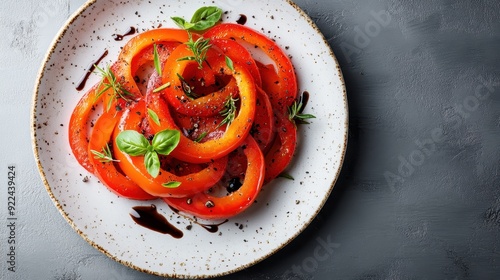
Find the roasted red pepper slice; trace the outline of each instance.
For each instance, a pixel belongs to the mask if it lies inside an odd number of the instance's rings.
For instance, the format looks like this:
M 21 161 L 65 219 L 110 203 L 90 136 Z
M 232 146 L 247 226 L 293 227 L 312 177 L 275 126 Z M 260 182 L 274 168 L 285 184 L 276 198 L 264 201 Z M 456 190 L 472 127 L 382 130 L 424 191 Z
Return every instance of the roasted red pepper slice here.
M 85 93 L 85 94 L 78 102 L 70 118 L 68 133 L 69 143 L 74 156 L 82 167 L 91 173 L 95 170 L 89 158 L 88 147 L 88 140 L 87 123 L 91 112 L 92 112 L 94 103 L 96 99 L 99 88 L 98 83 Z
M 176 112 L 190 116 L 213 116 L 218 114 L 224 107 L 225 101 L 231 96 L 236 96 L 238 92 L 236 82 L 232 78 L 227 86 L 216 92 L 208 94 L 204 96 L 198 97 L 189 96 L 186 92 L 186 83 L 183 76 L 187 67 L 196 63 L 186 60 L 178 61 L 179 58 L 187 57 L 192 55 L 192 51 L 185 45 L 179 45 L 173 52 L 170 59 L 165 63 L 163 75 L 163 84 L 170 83 L 170 86 L 162 92 L 163 96 L 167 99 Z M 213 57 L 217 56 L 214 51 L 209 51 L 208 55 L 212 55 L 212 59 L 207 60 L 208 63 L 203 70 L 205 73 L 209 72 L 220 75 L 225 73 L 223 72 L 210 70 L 208 64 L 215 69 L 219 63 L 212 65 L 216 60 Z M 220 57 L 217 59 L 220 61 Z
M 116 145 L 116 140 L 114 146 L 115 156 L 121 169 L 146 192 L 157 197 L 182 197 L 200 192 L 209 188 L 215 184 L 222 178 L 227 162 L 227 156 L 208 163 L 206 167 L 199 172 L 182 176 L 178 176 L 165 170 L 161 170 L 159 175 L 155 178 L 151 177 L 148 172 L 144 163 L 144 156 L 130 156 L 120 151 Z M 144 102 L 140 101 L 133 108 L 123 113 L 123 117 L 115 132 L 115 139 L 121 131 L 128 130 L 133 130 L 138 131 L 146 115 Z M 176 188 L 168 188 L 163 186 L 164 183 L 179 182 L 180 186 Z
M 278 115 L 276 118 L 276 128 L 277 136 L 273 145 L 265 157 L 266 165 L 265 183 L 269 182 L 280 175 L 284 171 L 291 161 L 295 151 L 297 142 L 297 129 L 295 123 L 288 118 L 288 116 Z
M 237 191 L 233 192 L 226 196 L 222 197 L 213 196 L 204 192 L 200 193 L 188 198 L 164 198 L 165 202 L 176 209 L 203 219 L 225 219 L 237 215 L 252 205 L 260 191 L 264 181 L 264 157 L 258 145 L 252 137 L 249 135 L 243 143 L 243 151 L 247 158 L 247 167 L 242 185 Z
M 114 72 L 119 82 L 123 87 L 137 98 L 142 96 L 134 78 L 135 72 L 140 66 L 137 61 L 134 60 L 141 52 L 155 44 L 160 45 L 158 44 L 177 42 L 182 43 L 188 41 L 188 36 L 186 31 L 177 29 L 160 28 L 158 29 L 154 29 L 141 33 L 130 40 L 123 48 L 118 58 L 116 70 Z
M 282 113 L 286 113 L 288 107 L 291 106 L 296 99 L 298 90 L 295 72 L 292 64 L 289 58 L 276 43 L 264 35 L 242 25 L 230 23 L 225 23 L 215 26 L 205 33 L 203 37 L 217 39 L 229 39 L 242 40 L 260 49 L 273 60 L 276 65 L 279 78 L 279 83 L 280 91 L 275 94 L 277 95 L 270 95 L 271 104 L 273 104 L 274 110 L 278 110 Z
M 246 66 L 254 79 L 255 84 L 260 88 L 262 84 L 262 81 L 260 73 L 256 62 L 249 51 L 244 47 L 240 44 L 232 40 L 218 39 L 213 38 L 210 40 L 210 44 L 221 49 L 223 53 L 227 56 L 233 61 Z
M 251 133 L 252 137 L 256 140 L 264 154 L 267 152 L 274 139 L 275 135 L 275 126 L 274 115 L 270 101 L 268 96 L 261 88 L 257 88 L 258 95 L 256 101 L 256 110 L 255 119 L 252 128 Z
M 187 162 L 198 163 L 208 162 L 212 160 L 227 156 L 233 150 L 241 144 L 249 133 L 252 125 L 255 113 L 256 88 L 251 75 L 246 68 L 238 63 L 234 63 L 234 71 L 229 68 L 226 64 L 225 57 L 219 54 L 209 52 L 207 59 L 211 68 L 225 75 L 232 75 L 235 80 L 238 87 L 239 95 L 240 109 L 237 115 L 232 122 L 227 128 L 226 132 L 218 139 L 212 139 L 202 143 L 199 143 L 181 135 L 181 139 L 179 144 L 171 155 L 179 159 Z M 160 94 L 147 94 L 147 104 L 148 108 L 156 112 L 160 120 L 160 125 L 153 123 L 150 119 L 150 124 L 154 131 L 160 131 L 166 129 L 179 129 L 169 111 L 167 103 L 162 99 Z M 173 78 L 177 73 L 166 67 L 164 73 L 163 83 L 171 82 L 170 90 L 182 91 L 180 78 Z M 168 60 L 175 60 L 179 58 L 173 54 Z M 179 52 L 178 55 L 182 54 L 185 52 Z M 169 71 L 173 73 L 165 74 Z M 165 77 L 171 77 L 166 80 Z
M 123 197 L 138 200 L 145 200 L 154 199 L 155 197 L 147 193 L 135 183 L 123 174 L 119 172 L 115 166 L 115 162 L 110 159 L 106 160 L 93 155 L 92 151 L 103 153 L 111 139 L 116 125 L 120 117 L 120 114 L 116 112 L 105 112 L 95 123 L 92 132 L 89 144 L 89 150 L 90 160 L 94 168 L 94 174 L 113 192 Z

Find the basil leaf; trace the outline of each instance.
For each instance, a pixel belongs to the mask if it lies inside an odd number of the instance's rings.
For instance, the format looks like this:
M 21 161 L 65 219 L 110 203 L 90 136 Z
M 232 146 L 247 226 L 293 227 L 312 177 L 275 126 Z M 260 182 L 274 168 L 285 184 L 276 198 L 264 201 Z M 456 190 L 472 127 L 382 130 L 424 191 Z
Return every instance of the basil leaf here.
M 133 156 L 137 156 L 144 155 L 147 151 L 150 145 L 148 141 L 145 136 L 136 131 L 132 130 L 127 130 L 120 132 L 116 139 L 117 147 L 123 152 L 129 155 Z
M 172 182 L 164 183 L 161 185 L 166 188 L 172 188 L 170 189 L 177 188 L 181 185 L 181 182 L 173 181 Z
M 180 140 L 180 132 L 176 130 L 167 130 L 169 129 L 158 132 L 155 136 L 152 141 L 152 145 L 155 151 L 160 154 L 165 155 L 169 155 L 177 146 Z
M 158 154 L 154 151 L 152 151 L 148 150 L 145 155 L 144 159 L 144 163 L 149 174 L 154 178 L 155 178 L 159 175 L 160 167 L 160 162 Z
M 175 22 L 177 26 L 181 28 L 181 29 L 188 30 L 192 28 L 193 28 L 194 24 L 188 22 L 182 18 L 178 17 L 171 17 L 171 19 Z
M 202 31 L 207 29 L 213 26 L 220 20 L 222 15 L 222 11 L 220 8 L 213 6 L 209 6 L 207 7 L 202 7 L 195 12 L 190 22 L 195 25 L 189 29 L 197 31 Z
M 226 65 L 227 65 L 230 70 L 234 72 L 234 65 L 232 59 L 227 56 L 225 56 Z
M 148 108 L 147 110 L 148 112 L 149 117 L 153 120 L 153 122 L 159 126 L 160 126 L 160 121 L 158 116 L 155 111 L 152 111 L 154 110 Z

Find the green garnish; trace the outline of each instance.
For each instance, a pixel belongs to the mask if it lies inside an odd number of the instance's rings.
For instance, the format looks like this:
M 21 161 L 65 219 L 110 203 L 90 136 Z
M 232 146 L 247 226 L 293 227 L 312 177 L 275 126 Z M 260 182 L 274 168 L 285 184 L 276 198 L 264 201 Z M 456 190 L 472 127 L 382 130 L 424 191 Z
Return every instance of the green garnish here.
M 237 107 L 236 106 L 236 101 L 238 101 L 238 99 L 236 99 L 231 96 L 230 96 L 224 105 L 224 109 L 220 111 L 220 115 L 224 117 L 225 117 L 218 126 L 219 127 L 220 127 L 225 124 L 230 125 L 233 121 L 236 116 Z
M 188 23 L 185 19 L 178 17 L 172 17 L 171 19 L 181 28 L 188 32 L 189 40 L 185 43 L 192 52 L 194 56 L 189 56 L 177 59 L 179 61 L 190 60 L 195 61 L 199 64 L 199 69 L 202 69 L 203 63 L 206 59 L 207 50 L 211 47 L 210 40 L 202 37 L 198 38 L 195 42 L 190 31 L 203 31 L 207 29 L 212 27 L 219 22 L 222 16 L 222 11 L 219 7 L 209 6 L 207 7 L 202 7 L 196 11 L 190 21 Z
M 192 51 L 193 55 L 194 56 L 188 56 L 177 59 L 177 61 L 184 61 L 188 60 L 195 61 L 199 64 L 198 69 L 202 69 L 203 65 L 203 62 L 207 61 L 206 60 L 206 56 L 209 49 L 212 45 L 210 43 L 210 39 L 206 39 L 202 37 L 199 38 L 195 41 L 193 40 L 192 35 L 190 32 L 188 32 L 189 40 L 185 43 L 190 50 Z
M 170 87 L 171 83 L 170 85 L 170 82 L 168 82 L 164 84 L 157 88 L 153 90 L 153 93 L 157 93 L 169 87 Z
M 279 177 L 291 180 L 295 180 L 295 178 L 289 174 L 285 173 L 281 173 L 279 176 Z
M 187 30 L 199 31 L 203 31 L 213 26 L 218 22 L 219 22 L 222 16 L 222 11 L 220 8 L 212 6 L 208 6 L 206 7 L 202 7 L 197 10 L 194 14 L 189 23 L 185 19 L 178 17 L 172 17 L 171 19 L 181 28 Z
M 162 185 L 163 187 L 168 188 L 178 188 L 181 184 L 181 182 L 174 181 L 170 181 L 172 182 L 164 183 Z
M 295 123 L 304 124 L 308 124 L 310 123 L 305 120 L 309 119 L 316 118 L 314 115 L 310 114 L 302 114 L 303 107 L 304 105 L 302 102 L 302 98 L 299 98 L 297 102 L 297 100 L 288 108 L 289 116 L 289 120 L 296 122 Z
M 115 75 L 111 70 L 109 66 L 105 69 L 101 68 L 97 65 L 94 65 L 96 69 L 102 77 L 101 81 L 98 88 L 104 87 L 96 94 L 96 100 L 105 92 L 110 89 L 112 89 L 113 98 L 110 98 L 106 108 L 108 112 L 112 105 L 114 100 L 120 98 L 124 99 L 126 101 L 132 101 L 126 97 L 129 96 L 134 96 L 122 86 L 123 85 L 118 82 Z
M 225 56 L 226 65 L 227 65 L 230 70 L 234 72 L 234 65 L 232 59 L 227 56 Z
M 95 159 L 99 159 L 101 163 L 118 162 L 120 161 L 113 159 L 112 154 L 110 148 L 108 144 L 107 144 L 102 148 L 101 152 L 99 152 L 95 150 L 91 150 L 91 153 L 95 155 Z
M 198 143 L 202 141 L 207 135 L 208 133 L 206 132 L 204 132 L 198 136 L 194 141 Z
M 169 155 L 177 146 L 180 140 L 180 132 L 176 130 L 170 130 L 166 129 L 155 134 L 151 143 L 151 145 L 143 134 L 133 130 L 127 130 L 120 132 L 116 139 L 117 147 L 123 152 L 131 156 L 144 156 L 144 163 L 149 174 L 155 178 L 159 175 L 160 165 L 159 155 Z
M 151 118 L 156 125 L 160 126 L 160 121 L 158 116 L 155 111 L 152 111 L 154 110 L 148 108 L 147 110 L 148 112 L 149 117 Z
M 192 100 L 197 98 L 200 96 L 193 92 L 190 86 L 185 80 L 178 72 L 177 75 L 181 82 L 182 88 L 186 96 Z
M 154 64 L 156 71 L 160 77 L 161 75 L 162 77 L 162 73 L 161 64 L 156 44 L 154 44 Z

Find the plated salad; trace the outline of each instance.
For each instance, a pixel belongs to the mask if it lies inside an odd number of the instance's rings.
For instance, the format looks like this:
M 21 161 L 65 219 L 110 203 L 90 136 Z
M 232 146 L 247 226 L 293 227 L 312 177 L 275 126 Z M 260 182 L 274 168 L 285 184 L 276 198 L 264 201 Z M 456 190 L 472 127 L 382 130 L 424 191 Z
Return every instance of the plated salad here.
M 306 123 L 313 115 L 303 113 L 305 102 L 299 93 L 294 68 L 289 57 L 273 40 L 259 32 L 240 24 L 221 22 L 222 10 L 217 7 L 201 7 L 189 21 L 179 17 L 171 17 L 179 28 L 156 28 L 136 35 L 125 44 L 114 63 L 106 67 L 95 65 L 96 72 L 103 78 L 83 95 L 73 111 L 69 125 L 69 142 L 75 158 L 88 171 L 94 174 L 112 191 L 123 197 L 138 200 L 147 200 L 160 198 L 173 208 L 203 219 L 227 219 L 240 213 L 253 204 L 263 186 L 278 177 L 292 177 L 284 172 L 292 160 L 297 144 L 297 124 Z

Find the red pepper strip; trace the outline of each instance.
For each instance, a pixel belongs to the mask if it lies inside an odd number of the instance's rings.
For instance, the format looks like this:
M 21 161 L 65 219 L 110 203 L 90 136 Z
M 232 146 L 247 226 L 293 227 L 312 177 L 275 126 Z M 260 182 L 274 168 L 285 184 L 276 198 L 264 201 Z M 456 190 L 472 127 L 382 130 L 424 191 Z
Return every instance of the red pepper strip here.
M 238 63 L 234 63 L 234 73 L 227 67 L 224 57 L 219 56 L 206 57 L 210 62 L 212 69 L 217 69 L 221 74 L 232 75 L 236 81 L 239 90 L 240 110 L 221 138 L 210 140 L 202 143 L 198 143 L 181 134 L 180 143 L 170 155 L 187 162 L 198 163 L 208 162 L 212 160 L 227 156 L 233 150 L 241 144 L 249 133 L 252 125 L 255 112 L 256 88 L 252 77 L 246 68 Z M 148 108 L 156 112 L 160 120 L 160 126 L 149 120 L 153 131 L 160 131 L 166 129 L 179 129 L 169 111 L 167 103 L 161 98 L 159 94 L 149 94 L 147 97 Z M 173 86 L 169 88 L 174 88 L 179 85 L 179 81 L 172 80 Z M 169 59 L 176 59 L 173 55 Z
M 88 152 L 88 140 L 87 123 L 91 112 L 99 101 L 103 99 L 103 103 L 106 108 L 111 98 L 115 98 L 111 89 L 98 96 L 98 94 L 102 88 L 98 88 L 100 83 L 97 83 L 80 99 L 71 116 L 69 124 L 69 140 L 70 146 L 75 157 L 81 166 L 91 173 L 95 170 L 90 162 L 89 157 L 93 157 Z M 130 59 L 134 59 L 133 68 L 130 73 L 132 76 L 136 71 L 140 66 L 154 59 L 152 46 L 145 47 L 142 52 L 137 51 L 132 53 L 130 49 L 132 47 L 129 42 L 126 46 L 127 50 L 122 51 L 122 55 L 129 54 L 139 54 Z M 167 42 L 157 50 L 161 59 L 166 59 L 170 53 L 179 43 Z M 118 63 L 111 65 L 111 71 L 115 73 L 123 72 L 127 67 Z M 145 34 L 154 35 L 147 32 L 142 34 L 140 38 L 143 44 Z M 115 110 L 117 106 L 111 106 L 111 110 Z
M 275 111 L 278 110 L 282 113 L 286 113 L 288 107 L 291 106 L 296 99 L 298 90 L 295 72 L 292 64 L 289 58 L 276 43 L 264 35 L 242 25 L 229 23 L 224 23 L 215 26 L 209 30 L 204 35 L 204 37 L 212 39 L 240 39 L 260 49 L 273 60 L 277 67 L 277 72 L 280 79 L 279 80 L 280 91 L 275 95 L 270 95 L 270 99 Z
M 138 64 L 133 61 L 135 57 L 145 49 L 152 46 L 157 43 L 157 45 L 168 42 L 177 42 L 182 43 L 188 41 L 188 36 L 186 30 L 161 28 L 159 29 L 153 29 L 140 34 L 132 38 L 123 48 L 118 58 L 118 66 L 115 72 L 115 75 L 124 88 L 136 97 L 140 97 L 141 95 L 140 91 L 135 81 L 133 76 L 138 68 Z
M 177 61 L 178 58 L 192 56 L 192 51 L 185 45 L 181 45 L 173 51 L 170 59 L 168 59 L 164 66 L 166 71 L 163 72 L 163 83 L 170 83 L 170 87 L 164 90 L 163 94 L 175 111 L 188 116 L 213 116 L 218 114 L 224 108 L 224 104 L 228 97 L 237 94 L 237 88 L 233 78 L 227 86 L 216 92 L 194 99 L 187 96 L 182 82 L 178 75 L 183 76 L 186 69 L 189 65 L 196 64 L 192 61 L 185 60 L 181 61 Z M 211 49 L 206 56 L 213 57 L 207 59 L 208 64 L 214 69 L 219 70 L 217 66 L 221 62 L 216 62 L 222 59 Z M 211 72 L 205 64 L 205 72 Z
M 275 133 L 275 126 L 274 116 L 271 104 L 268 96 L 261 88 L 257 88 L 256 112 L 254 121 L 251 132 L 252 137 L 256 140 L 264 154 L 266 153 L 274 139 Z
M 116 160 L 120 160 L 118 164 L 125 174 L 145 191 L 150 194 L 159 197 L 183 197 L 203 191 L 211 187 L 221 179 L 224 173 L 227 163 L 227 156 L 209 163 L 204 169 L 196 173 L 183 176 L 178 176 L 162 169 L 158 177 L 154 178 L 149 175 L 144 163 L 144 156 L 130 156 L 120 151 L 115 142 L 114 147 Z M 114 133 L 115 139 L 121 131 L 128 130 L 133 130 L 140 131 L 140 126 L 145 116 L 145 105 L 141 100 L 137 105 L 125 112 L 121 121 Z M 161 185 L 170 182 L 181 182 L 180 186 L 176 188 L 166 188 Z
M 112 191 L 120 196 L 131 199 L 144 200 L 154 199 L 155 197 L 147 193 L 139 187 L 139 186 L 117 170 L 114 162 L 103 162 L 101 158 L 96 157 L 92 154 L 92 150 L 102 153 L 103 148 L 107 145 L 111 138 L 114 129 L 121 115 L 120 113 L 112 112 L 105 112 L 95 123 L 92 132 L 88 148 L 89 150 L 90 160 L 94 168 L 94 174 Z
M 85 168 L 89 172 L 93 173 L 94 169 L 89 157 L 91 157 L 88 152 L 88 123 L 91 112 L 95 109 L 94 105 L 104 99 L 103 103 L 106 105 L 109 99 L 113 96 L 111 88 L 104 92 L 101 92 L 104 87 L 103 83 L 99 82 L 88 91 L 85 94 L 79 101 L 75 107 L 70 118 L 68 129 L 68 133 L 70 146 L 75 157 L 81 166 Z M 116 67 L 116 63 L 111 68 L 112 70 Z M 111 109 L 113 112 L 117 108 L 113 107 Z
M 280 175 L 284 171 L 291 161 L 296 148 L 297 136 L 297 130 L 293 121 L 289 120 L 288 116 L 280 115 L 276 115 L 276 125 L 277 137 L 273 145 L 265 157 L 266 165 L 266 170 L 265 183 L 269 182 Z
M 238 43 L 233 40 L 219 39 L 213 39 L 209 41 L 211 45 L 220 48 L 224 54 L 230 58 L 233 62 L 237 62 L 243 65 L 246 65 L 251 74 L 254 79 L 254 81 L 258 87 L 262 87 L 262 81 L 260 73 L 258 68 L 256 62 L 249 51 L 244 47 Z
M 236 191 L 224 197 L 218 197 L 205 193 L 199 193 L 189 198 L 163 198 L 165 202 L 174 208 L 203 219 L 225 219 L 237 215 L 252 205 L 260 191 L 264 180 L 264 158 L 262 152 L 253 138 L 249 135 L 242 144 L 246 146 L 243 150 L 247 158 L 247 166 L 245 176 L 241 187 Z
M 132 60 L 131 73 L 133 74 L 138 71 L 140 67 L 150 62 L 154 61 L 154 46 L 152 45 L 147 47 L 140 52 L 135 55 Z M 166 61 L 170 55 L 173 50 L 181 43 L 179 42 L 164 42 L 156 44 L 160 62 Z
M 90 161 L 88 151 L 88 141 L 87 122 L 90 114 L 93 109 L 93 105 L 96 99 L 98 91 L 98 84 L 96 84 L 88 91 L 85 94 L 78 102 L 71 116 L 68 127 L 69 143 L 73 154 L 81 166 L 91 173 L 94 171 L 93 165 Z

